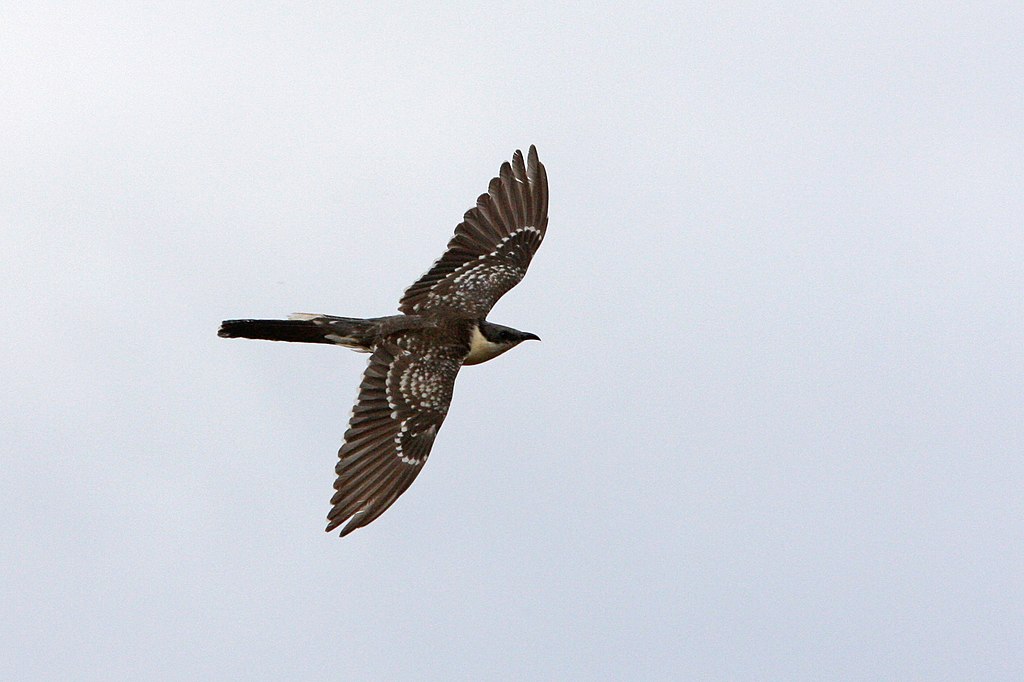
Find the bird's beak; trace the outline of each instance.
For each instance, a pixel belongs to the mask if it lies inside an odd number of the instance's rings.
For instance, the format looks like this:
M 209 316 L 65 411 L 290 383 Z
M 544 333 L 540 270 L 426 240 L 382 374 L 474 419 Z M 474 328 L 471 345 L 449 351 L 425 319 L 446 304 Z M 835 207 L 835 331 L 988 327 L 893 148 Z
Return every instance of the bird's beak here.
M 523 340 L 538 340 L 539 342 L 540 338 L 537 335 L 527 332 L 523 332 Z

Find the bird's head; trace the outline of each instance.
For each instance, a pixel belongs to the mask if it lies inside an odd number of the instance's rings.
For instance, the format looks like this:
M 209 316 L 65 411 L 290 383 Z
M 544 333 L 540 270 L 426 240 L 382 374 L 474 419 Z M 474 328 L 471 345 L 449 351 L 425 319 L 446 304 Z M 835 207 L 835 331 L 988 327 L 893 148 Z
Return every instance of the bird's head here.
M 516 346 L 525 340 L 540 340 L 537 335 L 501 325 L 495 324 L 485 321 L 480 321 L 472 330 L 470 342 L 470 351 L 463 364 L 469 365 L 476 364 L 492 359 Z

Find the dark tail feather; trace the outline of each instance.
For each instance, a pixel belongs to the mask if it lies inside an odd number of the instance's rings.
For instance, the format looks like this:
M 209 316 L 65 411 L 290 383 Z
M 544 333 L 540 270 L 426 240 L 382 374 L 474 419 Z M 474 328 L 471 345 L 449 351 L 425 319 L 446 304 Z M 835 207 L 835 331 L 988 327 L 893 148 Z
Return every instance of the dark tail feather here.
M 296 342 L 333 344 L 332 340 L 325 338 L 325 330 L 314 322 L 309 320 L 229 320 L 223 321 L 217 335 L 226 338 L 241 338 Z

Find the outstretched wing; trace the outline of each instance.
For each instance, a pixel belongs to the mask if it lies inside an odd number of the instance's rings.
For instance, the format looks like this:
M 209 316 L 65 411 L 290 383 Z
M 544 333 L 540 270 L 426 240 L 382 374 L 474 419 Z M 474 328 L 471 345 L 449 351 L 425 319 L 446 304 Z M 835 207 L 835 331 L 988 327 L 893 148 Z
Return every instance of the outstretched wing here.
M 456 376 L 466 349 L 453 345 L 417 344 L 417 336 L 406 334 L 379 344 L 371 356 L 362 381 L 336 468 L 337 478 L 326 530 L 330 531 L 349 520 L 341 532 L 343 536 L 375 520 L 410 486 L 426 461 L 435 437 L 447 413 Z
M 498 177 L 491 180 L 487 193 L 480 196 L 475 207 L 466 212 L 445 252 L 422 277 L 405 291 L 398 308 L 408 315 L 444 308 L 483 318 L 501 296 L 521 281 L 544 236 L 547 224 L 548 192 L 546 173 L 538 158 L 535 146 L 531 146 L 525 164 L 521 151 L 516 150 L 511 163 L 503 162 Z

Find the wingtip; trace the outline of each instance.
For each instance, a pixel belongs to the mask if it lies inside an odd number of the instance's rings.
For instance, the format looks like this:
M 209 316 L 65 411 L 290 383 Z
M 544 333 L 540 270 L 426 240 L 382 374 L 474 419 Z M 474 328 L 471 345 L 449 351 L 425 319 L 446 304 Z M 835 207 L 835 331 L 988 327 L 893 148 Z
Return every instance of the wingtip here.
M 345 524 L 341 529 L 338 537 L 344 537 L 366 524 L 361 522 L 365 516 L 365 510 L 361 510 L 350 516 L 346 516 L 341 514 L 334 516 L 335 510 L 340 509 L 336 506 L 328 516 L 328 523 L 324 531 L 329 533 L 335 530 L 343 524 Z M 334 498 L 331 499 L 333 504 Z
M 522 150 L 518 149 L 515 150 L 513 156 L 513 160 L 521 160 L 525 158 L 527 164 L 536 164 L 538 161 L 538 153 L 535 145 L 531 144 L 528 148 L 527 154 L 524 156 Z
M 341 525 L 341 521 L 329 520 L 327 525 L 325 528 L 325 533 L 330 533 L 334 531 Z M 338 537 L 343 537 L 346 533 L 346 529 L 343 529 Z

